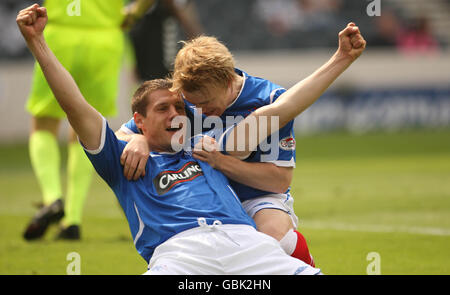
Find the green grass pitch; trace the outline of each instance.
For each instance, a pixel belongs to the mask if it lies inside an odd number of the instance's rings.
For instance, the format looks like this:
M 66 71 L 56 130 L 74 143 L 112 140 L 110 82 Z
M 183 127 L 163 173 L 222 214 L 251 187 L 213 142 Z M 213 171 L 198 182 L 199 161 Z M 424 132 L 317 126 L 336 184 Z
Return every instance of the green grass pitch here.
M 295 209 L 300 221 L 299 229 L 306 237 L 317 265 L 326 274 L 366 274 L 369 263 L 366 256 L 373 251 L 379 254 L 380 274 L 450 274 L 450 130 L 428 131 L 423 130 L 384 134 L 377 133 L 359 136 L 341 133 L 297 137 L 297 164 L 292 185 L 292 191 L 295 198 Z M 81 274 L 140 274 L 146 271 L 146 264 L 134 248 L 126 221 L 112 193 L 98 176 L 94 178 L 84 213 L 81 242 L 55 242 L 56 227 L 51 228 L 43 240 L 29 243 L 21 239 L 22 232 L 35 210 L 31 203 L 41 201 L 39 188 L 31 169 L 26 146 L 0 146 L 0 274 L 65 274 L 68 264 L 67 255 L 71 252 L 79 252 L 81 259 Z

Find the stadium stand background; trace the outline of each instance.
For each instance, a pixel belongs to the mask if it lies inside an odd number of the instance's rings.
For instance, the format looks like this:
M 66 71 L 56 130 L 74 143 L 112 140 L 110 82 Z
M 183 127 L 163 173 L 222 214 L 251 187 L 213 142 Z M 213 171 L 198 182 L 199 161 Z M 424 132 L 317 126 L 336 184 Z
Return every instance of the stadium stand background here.
M 357 23 L 368 42 L 368 48 L 364 54 L 333 86 L 317 103 L 296 120 L 296 130 L 303 133 L 320 132 L 339 129 L 361 132 L 376 130 L 393 130 L 409 128 L 448 128 L 450 124 L 450 0 L 381 0 L 381 16 L 367 16 L 367 7 L 373 0 L 352 1 L 348 0 L 195 0 L 199 18 L 207 33 L 218 37 L 231 49 L 237 60 L 237 66 L 256 76 L 261 76 L 287 87 L 302 79 L 327 60 L 336 48 L 338 31 L 350 21 Z M 25 112 L 24 107 L 30 84 L 33 62 L 16 27 L 15 18 L 17 11 L 36 1 L 1 0 L 0 5 L 0 142 L 18 142 L 26 140 L 29 126 L 29 115 Z M 120 115 L 111 121 L 112 127 L 117 127 L 131 115 L 129 109 L 129 98 L 135 86 L 131 77 L 130 67 L 125 66 L 122 75 L 119 101 Z

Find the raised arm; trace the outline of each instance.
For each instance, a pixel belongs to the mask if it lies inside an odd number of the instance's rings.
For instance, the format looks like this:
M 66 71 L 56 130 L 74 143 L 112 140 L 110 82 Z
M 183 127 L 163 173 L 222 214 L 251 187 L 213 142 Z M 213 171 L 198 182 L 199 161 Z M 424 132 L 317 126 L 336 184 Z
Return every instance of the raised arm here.
M 35 4 L 20 11 L 16 19 L 16 21 L 28 47 L 41 67 L 47 81 L 51 89 L 59 104 L 66 114 L 71 125 L 79 137 L 84 146 L 88 149 L 97 149 L 100 145 L 102 125 L 102 116 L 91 106 L 86 101 L 82 95 L 71 75 L 61 64 L 48 46 L 43 36 L 43 32 L 48 20 L 46 9 Z
M 357 26 L 353 23 L 349 23 L 346 28 L 339 33 L 339 48 L 330 60 L 309 76 L 295 85 L 280 96 L 273 104 L 262 107 L 256 110 L 244 120 L 239 123 L 231 132 L 229 137 L 235 139 L 227 141 L 226 151 L 231 155 L 236 156 L 241 156 L 246 155 L 266 138 L 255 134 L 250 134 L 250 124 L 258 124 L 254 130 L 259 130 L 259 126 L 261 117 L 269 118 L 273 116 L 278 116 L 278 125 L 271 125 L 272 120 L 267 119 L 267 130 L 265 134 L 269 135 L 276 131 L 301 113 L 314 103 L 333 82 L 361 55 L 366 46 L 366 42 L 362 36 Z M 238 151 L 238 143 L 244 143 L 246 146 Z M 258 140 L 247 140 L 252 137 Z

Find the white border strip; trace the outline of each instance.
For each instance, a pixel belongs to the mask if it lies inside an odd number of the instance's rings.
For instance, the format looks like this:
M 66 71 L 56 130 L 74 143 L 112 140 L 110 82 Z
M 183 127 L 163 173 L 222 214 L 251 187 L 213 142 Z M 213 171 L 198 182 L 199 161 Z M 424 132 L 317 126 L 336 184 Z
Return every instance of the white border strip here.
M 139 222 L 139 228 L 134 240 L 134 244 L 135 246 L 137 242 L 141 236 L 143 232 L 144 228 L 144 224 L 141 218 L 140 217 L 137 206 L 136 205 L 134 201 L 134 206 Z
M 120 128 L 119 130 L 126 134 L 131 135 L 135 134 L 132 130 L 125 126 L 125 124 L 123 124 Z
M 103 122 L 102 120 L 102 125 L 101 138 L 100 145 L 97 149 L 93 150 L 89 150 L 85 148 L 84 148 L 83 144 L 80 142 L 83 147 L 87 153 L 94 155 L 99 154 L 102 150 L 104 146 L 105 142 L 106 134 L 106 124 L 107 122 L 105 118 L 103 117 L 102 116 Z
M 296 164 L 294 159 L 292 156 L 291 160 L 284 160 L 266 161 L 260 161 L 263 162 L 268 163 L 272 163 L 276 165 L 276 166 L 283 167 L 291 167 L 295 168 L 296 166 Z
M 272 104 L 274 99 L 274 97 L 277 91 L 282 90 L 284 90 L 284 88 L 279 88 L 275 89 L 271 92 L 270 97 L 270 104 Z

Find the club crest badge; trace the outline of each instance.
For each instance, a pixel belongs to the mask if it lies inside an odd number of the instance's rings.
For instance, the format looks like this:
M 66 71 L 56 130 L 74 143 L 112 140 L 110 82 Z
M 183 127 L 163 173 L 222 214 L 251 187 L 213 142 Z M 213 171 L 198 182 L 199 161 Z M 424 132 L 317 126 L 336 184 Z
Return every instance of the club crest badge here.
M 290 136 L 288 137 L 286 137 L 280 140 L 279 145 L 280 148 L 287 151 L 291 151 L 295 150 L 296 144 L 294 137 Z

